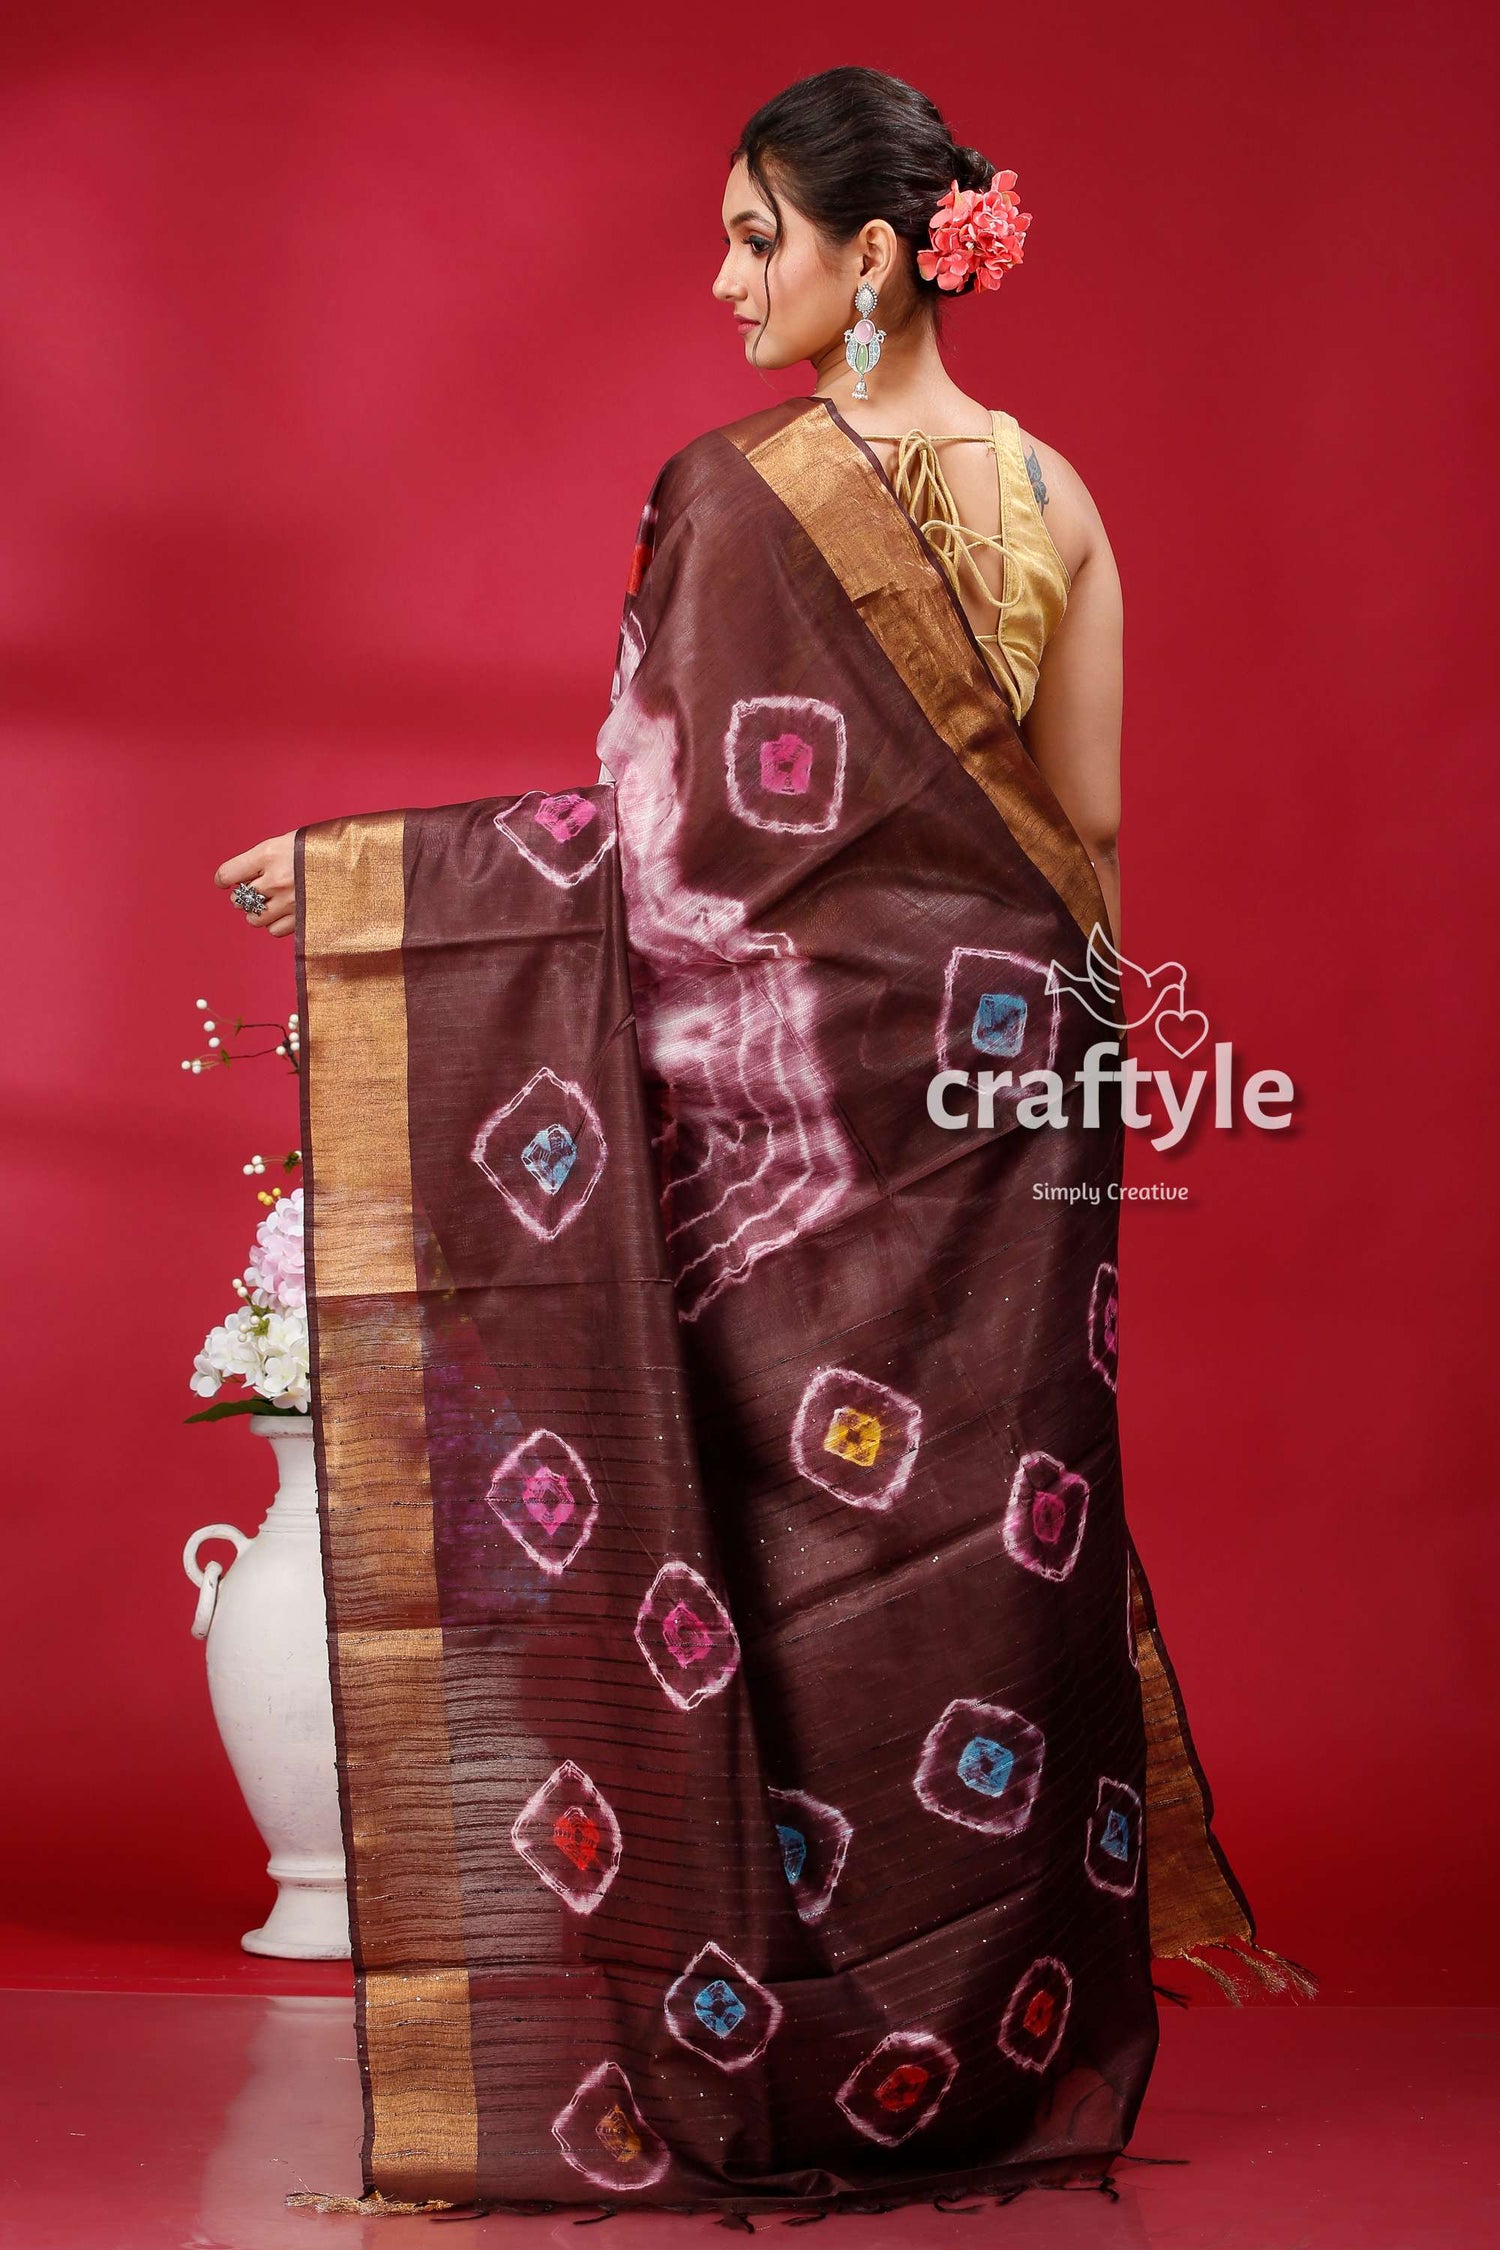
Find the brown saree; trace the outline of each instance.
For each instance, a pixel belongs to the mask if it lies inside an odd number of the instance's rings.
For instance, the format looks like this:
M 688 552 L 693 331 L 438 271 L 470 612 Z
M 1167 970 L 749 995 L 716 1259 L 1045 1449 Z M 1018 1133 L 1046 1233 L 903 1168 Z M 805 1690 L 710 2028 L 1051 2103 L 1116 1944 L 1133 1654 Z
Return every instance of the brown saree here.
M 1157 2045 L 1152 1959 L 1214 1946 L 1277 1990 L 1309 1980 L 1266 1950 L 1209 1825 L 1212 1808 L 1122 1509 L 1115 1392 L 1118 1088 L 1091 1124 L 1073 1074 L 1102 1028 L 1048 985 L 1050 961 L 1078 971 L 1102 902 L 1084 850 L 1025 751 L 956 599 L 875 460 L 827 401 L 799 399 L 697 439 L 662 469 L 641 522 L 600 755 L 613 783 L 325 823 L 298 836 L 298 941 L 318 1462 L 372 2192 L 405 2199 L 801 2210 L 1106 2171 L 1131 2134 Z M 926 1106 L 935 1070 L 1053 1069 L 1068 1087 L 1061 1120 L 1036 1128 L 1002 1092 L 991 1125 L 946 1131 Z

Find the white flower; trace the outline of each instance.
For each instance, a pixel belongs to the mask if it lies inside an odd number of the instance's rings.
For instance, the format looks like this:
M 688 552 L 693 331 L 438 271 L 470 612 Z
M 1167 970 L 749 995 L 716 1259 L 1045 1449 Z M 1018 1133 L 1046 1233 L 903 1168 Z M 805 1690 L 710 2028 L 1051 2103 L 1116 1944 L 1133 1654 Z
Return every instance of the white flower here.
M 209 1334 L 195 1360 L 190 1387 L 199 1396 L 212 1397 L 226 1380 L 238 1380 L 258 1396 L 305 1411 L 310 1407 L 310 1343 L 305 1309 L 298 1307 L 281 1313 L 253 1304 L 236 1309 Z

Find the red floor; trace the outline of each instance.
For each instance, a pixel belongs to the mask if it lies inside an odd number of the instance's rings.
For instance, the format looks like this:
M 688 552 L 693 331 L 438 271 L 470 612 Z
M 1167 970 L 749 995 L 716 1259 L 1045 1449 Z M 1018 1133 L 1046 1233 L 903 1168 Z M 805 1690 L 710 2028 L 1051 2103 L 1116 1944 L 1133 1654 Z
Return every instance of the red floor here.
M 830 2222 L 852 2250 L 1144 2250 L 1481 2250 L 1500 2238 L 1500 2008 L 1355 2008 L 1314 2005 L 1166 2009 L 1160 2055 L 1130 2155 L 1188 2158 L 1184 2165 L 1117 2164 L 1118 2203 L 1090 2190 L 1038 2190 L 970 2217 L 924 2210 Z M 359 2101 L 348 2000 L 332 1996 L 34 1989 L 0 1992 L 0 2243 L 20 2250 L 380 2250 L 457 2241 L 428 2220 L 366 2220 L 285 2210 L 290 2188 L 358 2192 Z M 647 2212 L 610 2221 L 609 2244 L 719 2247 L 731 2238 L 708 2222 Z M 580 2249 L 572 2215 L 468 2222 L 461 2243 Z

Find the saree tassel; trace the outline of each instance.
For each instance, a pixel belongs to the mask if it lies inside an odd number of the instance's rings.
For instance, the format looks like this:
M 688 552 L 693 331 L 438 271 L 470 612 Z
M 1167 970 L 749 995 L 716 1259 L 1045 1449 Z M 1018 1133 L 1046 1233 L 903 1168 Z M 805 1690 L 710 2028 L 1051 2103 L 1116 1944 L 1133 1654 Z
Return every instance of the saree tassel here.
M 1290 1958 L 1250 1940 L 1238 1940 L 1235 1949 L 1242 1954 L 1248 1965 L 1277 1991 L 1290 1987 L 1301 1998 L 1314 1999 L 1321 1991 L 1321 1983 L 1315 1973 Z
M 289 2192 L 284 2199 L 288 2208 L 315 2211 L 323 2215 L 349 2215 L 365 2217 L 401 2217 L 451 2212 L 457 2207 L 448 2201 L 434 2200 L 416 2202 L 387 2198 L 376 2189 L 367 2195 L 356 2197 L 304 2190 Z
M 1237 1980 L 1226 1971 L 1208 1960 L 1198 1951 L 1190 1949 L 1174 1957 L 1184 1963 L 1197 1967 L 1206 1973 L 1224 1992 L 1230 2003 L 1239 2006 L 1244 2004 L 1245 1992 Z

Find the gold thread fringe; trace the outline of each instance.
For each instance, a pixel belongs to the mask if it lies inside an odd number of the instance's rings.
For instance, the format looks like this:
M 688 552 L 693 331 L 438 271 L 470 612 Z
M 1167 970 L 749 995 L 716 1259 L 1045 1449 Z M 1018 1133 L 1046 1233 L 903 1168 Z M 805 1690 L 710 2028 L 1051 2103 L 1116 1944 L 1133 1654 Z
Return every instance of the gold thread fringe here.
M 1251 1967 L 1264 1976 L 1268 1973 L 1262 1964 L 1273 1964 L 1283 1973 L 1282 1982 L 1290 1985 L 1295 1993 L 1310 2000 L 1319 1994 L 1322 1985 L 1315 1973 L 1286 1956 L 1256 1942 L 1241 1940 L 1240 1945 Z M 1280 1983 L 1272 1989 L 1282 1989 Z
M 1244 2005 L 1246 1989 L 1228 1968 L 1205 1957 L 1209 1949 L 1228 1956 L 1238 1968 L 1249 1971 L 1271 1992 L 1281 1994 L 1290 1991 L 1295 1999 L 1313 1999 L 1321 1989 L 1317 1975 L 1292 1959 L 1256 1942 L 1234 1935 L 1156 1957 L 1181 1962 L 1200 1968 L 1219 1985 L 1233 2005 Z
M 1186 1964 L 1200 1968 L 1222 1989 L 1231 2003 L 1238 2006 L 1244 2005 L 1244 1995 L 1239 1983 L 1226 1972 L 1194 1950 L 1188 1950 L 1175 1957 Z
M 387 2198 L 377 2190 L 358 2198 L 315 2191 L 292 2191 L 285 2196 L 287 2208 L 312 2210 L 324 2215 L 391 2216 L 412 2216 L 455 2209 L 451 2202 L 440 2200 L 414 2202 Z

